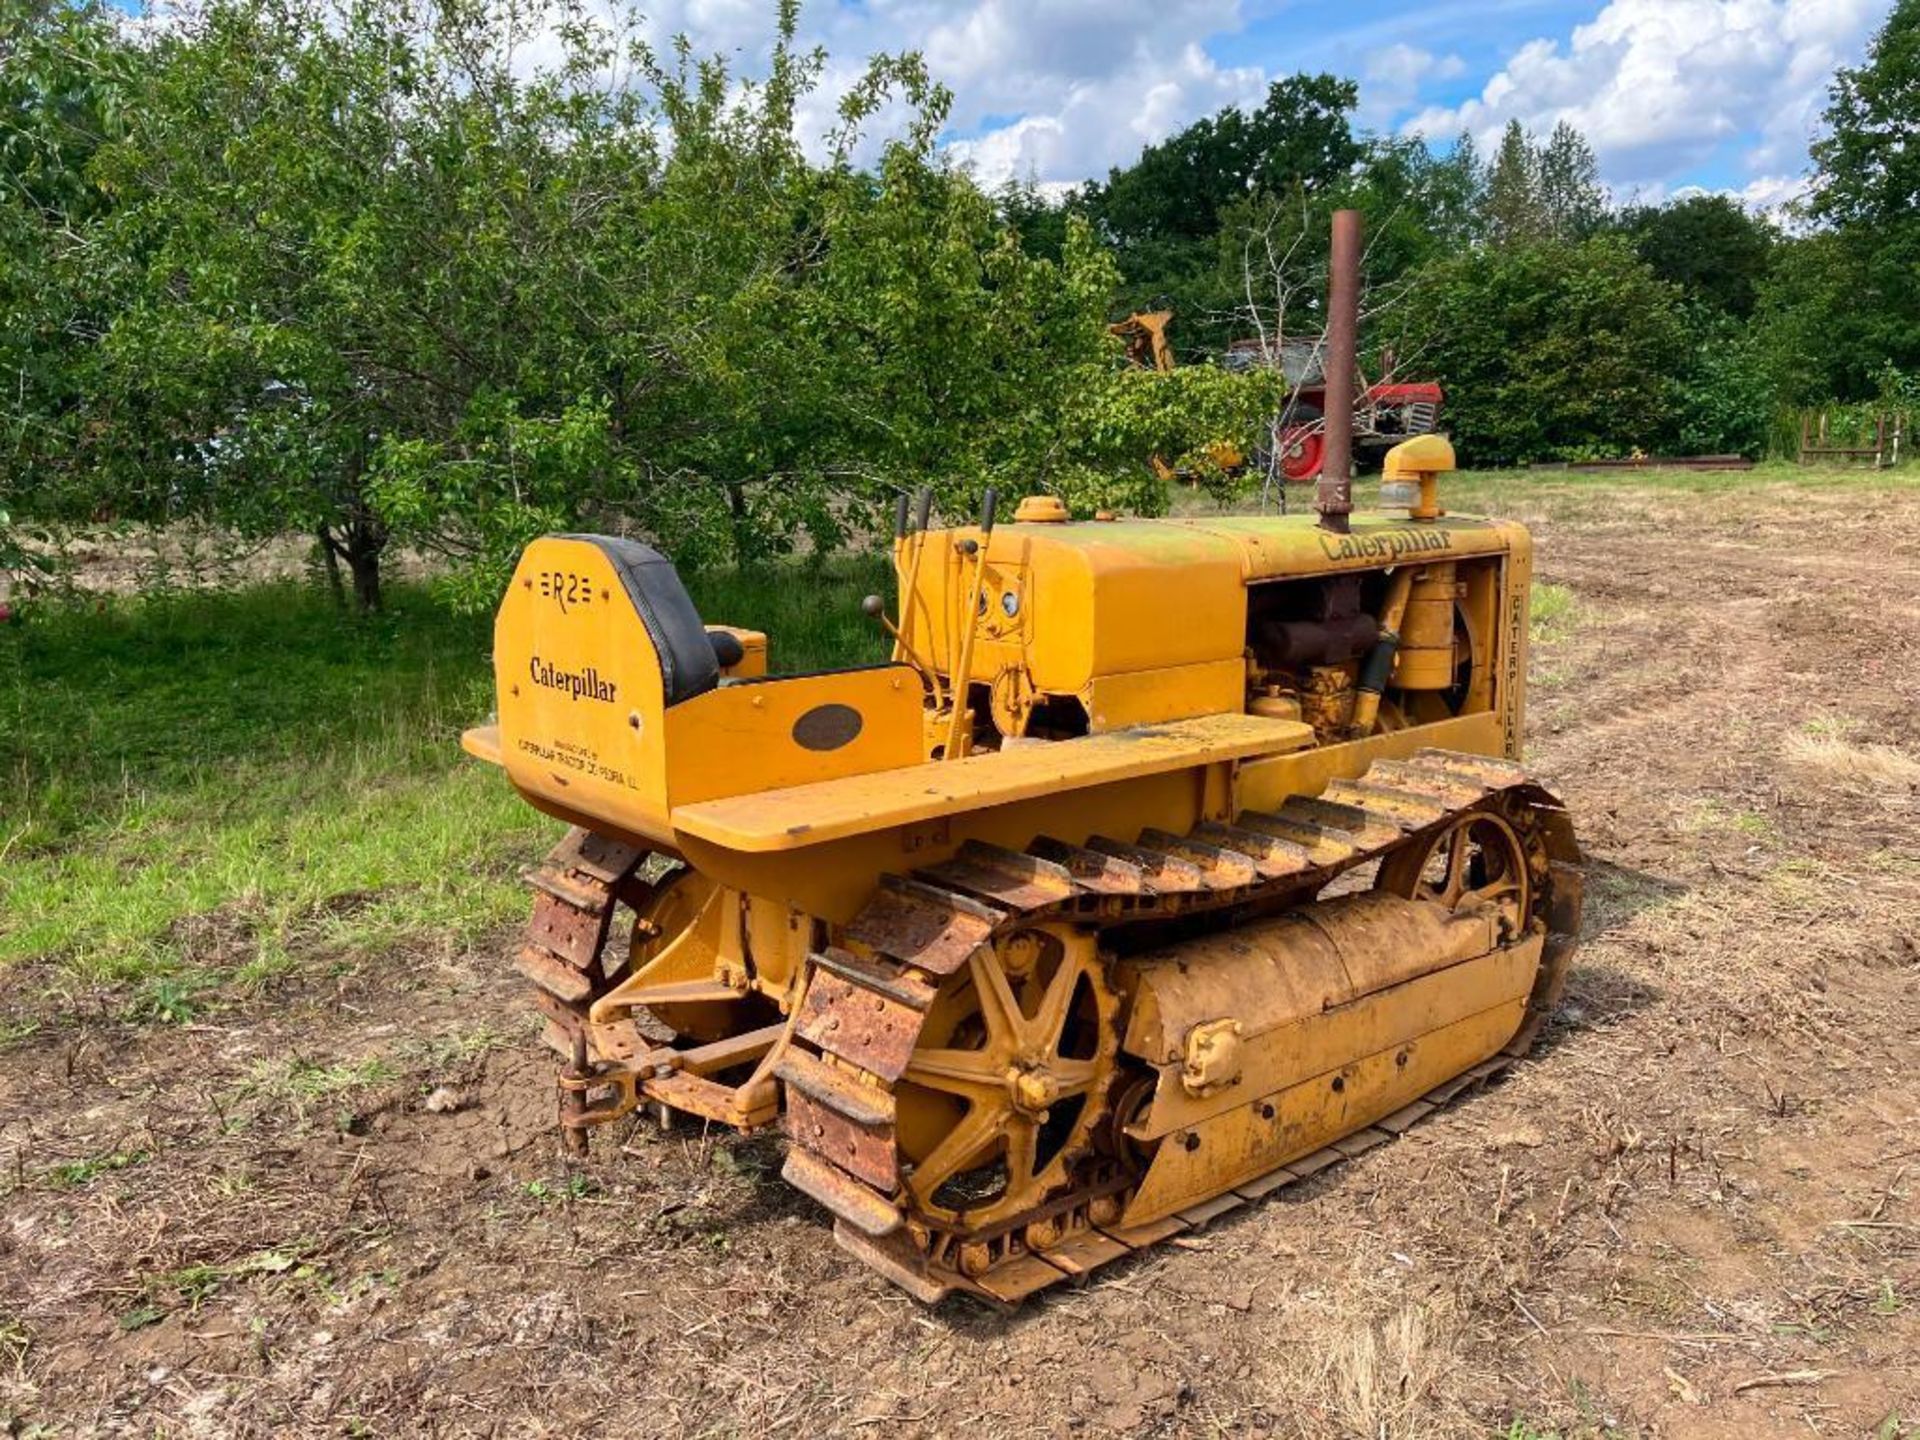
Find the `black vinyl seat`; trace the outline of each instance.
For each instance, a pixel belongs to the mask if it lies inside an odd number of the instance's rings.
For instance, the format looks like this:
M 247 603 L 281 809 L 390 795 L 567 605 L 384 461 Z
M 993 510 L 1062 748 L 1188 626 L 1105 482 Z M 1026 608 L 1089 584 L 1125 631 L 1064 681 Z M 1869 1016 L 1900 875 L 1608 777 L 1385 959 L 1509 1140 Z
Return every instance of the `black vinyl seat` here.
M 649 546 L 634 540 L 590 534 L 572 534 L 559 537 L 593 544 L 607 556 L 650 637 L 661 665 L 665 706 L 671 706 L 713 690 L 719 685 L 722 659 L 717 653 L 721 640 L 740 650 L 738 639 L 723 632 L 709 633 L 671 562 Z

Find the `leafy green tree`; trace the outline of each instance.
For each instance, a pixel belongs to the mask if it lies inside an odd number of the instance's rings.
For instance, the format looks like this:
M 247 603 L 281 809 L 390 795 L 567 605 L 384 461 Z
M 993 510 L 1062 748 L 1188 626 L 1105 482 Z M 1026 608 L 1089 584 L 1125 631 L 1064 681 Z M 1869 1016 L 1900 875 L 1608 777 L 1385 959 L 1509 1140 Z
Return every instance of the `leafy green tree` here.
M 1760 284 L 1755 319 L 1776 393 L 1790 403 L 1802 405 L 1865 401 L 1877 397 L 1886 369 L 1920 371 L 1920 314 L 1915 314 L 1913 277 L 1920 272 L 1920 254 L 1898 233 L 1878 233 L 1864 226 L 1820 231 L 1783 242 L 1768 277 Z
M 1841 69 L 1835 76 L 1825 117 L 1828 132 L 1812 149 L 1816 170 L 1807 210 L 1826 229 L 1785 246 L 1759 306 L 1772 368 L 1783 394 L 1801 402 L 1874 398 L 1885 371 L 1920 373 L 1920 165 L 1920 0 L 1899 0 L 1871 44 L 1864 65 Z
M 1239 286 L 1222 283 L 1219 265 L 1220 235 L 1228 219 L 1252 201 L 1268 208 L 1308 205 L 1344 182 L 1365 151 L 1350 122 L 1359 95 L 1354 82 L 1324 75 L 1291 75 L 1273 83 L 1263 104 L 1251 114 L 1230 106 L 1147 148 L 1135 162 L 1086 187 L 1076 201 L 1114 249 L 1123 276 L 1120 311 L 1172 306 L 1182 319 L 1182 340 L 1196 355 L 1219 350 L 1231 328 L 1231 315 L 1238 303 Z
M 1687 339 L 1674 288 L 1660 281 L 1618 237 L 1602 237 L 1570 245 L 1548 242 L 1492 247 L 1443 260 L 1428 268 L 1405 310 L 1406 365 L 1439 376 L 1446 386 L 1449 426 L 1468 464 L 1490 464 L 1658 449 L 1673 435 L 1675 377 L 1686 361 Z
M 1715 310 L 1744 320 L 1753 313 L 1760 286 L 1771 269 L 1778 238 L 1771 225 L 1747 212 L 1736 200 L 1724 194 L 1687 196 L 1657 207 L 1640 207 L 1623 212 L 1617 223 L 1656 275 L 1680 287 L 1691 298 Z
M 796 8 L 783 5 L 767 78 L 750 84 L 682 44 L 663 57 L 566 9 L 534 11 L 476 4 L 421 11 L 402 0 L 216 0 L 165 30 L 143 54 L 135 122 L 90 163 L 123 201 L 101 232 L 133 276 L 102 330 L 84 424 L 108 461 L 88 473 L 97 501 L 134 515 L 204 514 L 248 534 L 306 528 L 365 608 L 379 604 L 381 559 L 395 539 L 446 554 L 479 603 L 530 534 L 583 524 L 639 530 L 691 563 L 837 545 L 901 488 L 932 483 L 951 511 L 969 509 L 985 484 L 1058 490 L 1082 508 L 1142 482 L 1148 420 L 1111 401 L 1120 359 L 1104 319 L 1116 272 L 1086 226 L 1063 223 L 1057 259 L 1026 252 L 990 199 L 936 153 L 947 100 L 914 57 L 879 57 L 844 102 L 825 165 L 808 163 L 794 126 L 799 102 L 817 82 L 824 57 L 795 47 Z M 908 123 L 872 171 L 850 162 L 861 127 L 890 96 L 903 100 Z M 558 23 L 559 58 L 529 78 L 514 59 L 548 22 Z M 1120 420 L 1085 432 L 1075 416 L 1106 410 Z
M 1537 202 L 1544 231 L 1559 240 L 1579 240 L 1596 233 L 1605 219 L 1608 201 L 1606 190 L 1600 182 L 1597 158 L 1584 136 L 1566 120 L 1558 121 L 1544 145 L 1539 148 L 1536 161 Z
M 11 501 L 24 513 L 78 504 L 73 491 L 99 460 L 99 432 L 90 422 L 88 399 L 95 381 L 100 337 L 112 315 L 127 269 L 101 234 L 116 205 L 114 192 L 97 171 L 98 154 L 125 133 L 138 59 L 111 12 L 98 5 L 28 0 L 0 9 L 0 510 Z M 24 565 L 26 553 L 15 546 L 12 561 Z
M 1920 214 L 1920 0 L 1900 0 L 1870 45 L 1864 65 L 1838 70 L 1830 90 L 1825 136 L 1811 147 L 1817 171 L 1809 206 L 1812 215 L 1837 226 L 1913 222 Z
M 1685 316 L 1687 348 L 1675 378 L 1672 425 L 1673 449 L 1678 454 L 1742 454 L 1756 459 L 1765 453 L 1777 403 L 1762 344 L 1754 328 L 1715 308 L 1698 304 L 1689 307 Z
M 1483 195 L 1484 226 L 1495 244 L 1521 244 L 1543 239 L 1576 241 L 1594 234 L 1605 218 L 1607 193 L 1599 181 L 1597 160 L 1585 137 L 1565 120 L 1557 123 L 1545 143 L 1539 143 L 1516 120 L 1509 121 L 1487 174 Z
M 1488 169 L 1484 198 L 1485 224 L 1490 238 L 1497 244 L 1519 244 L 1539 240 L 1547 234 L 1539 203 L 1539 157 L 1527 133 L 1518 120 L 1510 120 Z

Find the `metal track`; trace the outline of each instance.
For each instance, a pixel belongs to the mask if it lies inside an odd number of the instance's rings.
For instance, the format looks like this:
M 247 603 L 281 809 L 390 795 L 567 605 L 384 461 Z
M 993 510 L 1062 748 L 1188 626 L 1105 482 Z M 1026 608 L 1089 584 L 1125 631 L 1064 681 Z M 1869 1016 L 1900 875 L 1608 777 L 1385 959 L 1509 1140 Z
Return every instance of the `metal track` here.
M 1197 1225 L 1385 1141 L 1525 1053 L 1558 997 L 1578 929 L 1579 881 L 1571 832 L 1559 802 L 1510 761 L 1429 749 L 1404 760 L 1378 760 L 1358 779 L 1334 781 L 1320 797 L 1291 797 L 1274 813 L 1243 812 L 1231 826 L 1208 822 L 1181 836 L 1150 830 L 1129 844 L 1095 837 L 1082 847 L 1042 838 L 1022 853 L 969 841 L 953 859 L 905 877 L 889 876 L 842 937 L 848 946 L 815 954 L 791 1043 L 775 1071 L 786 1086 L 787 1180 L 833 1212 L 841 1245 L 925 1300 L 961 1289 L 1005 1304 Z M 1539 977 L 1522 1027 L 1504 1051 L 1364 1130 L 1163 1220 L 1125 1229 L 1115 1223 L 1132 1176 L 1117 1162 L 1089 1164 L 1079 1188 L 989 1232 L 941 1234 L 896 1204 L 901 1185 L 892 1087 L 903 1073 L 940 983 L 981 947 L 1043 920 L 1109 927 L 1314 895 L 1339 876 L 1445 826 L 1465 811 L 1496 803 L 1521 806 L 1543 818 L 1551 863 L 1537 885 L 1536 921 L 1548 930 Z M 1059 1234 L 1057 1243 L 1030 1249 L 1022 1234 L 1037 1219 Z

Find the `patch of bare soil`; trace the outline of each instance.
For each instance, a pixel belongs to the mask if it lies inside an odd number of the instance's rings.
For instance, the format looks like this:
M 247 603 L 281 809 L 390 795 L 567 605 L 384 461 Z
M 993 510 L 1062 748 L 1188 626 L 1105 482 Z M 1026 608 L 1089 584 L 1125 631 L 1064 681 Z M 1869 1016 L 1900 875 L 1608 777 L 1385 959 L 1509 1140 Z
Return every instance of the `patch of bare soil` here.
M 1384 1148 L 1007 1318 L 960 1300 L 929 1312 L 840 1255 L 815 1207 L 778 1181 L 778 1143 L 635 1125 L 570 1167 L 555 1147 L 549 1070 L 506 973 L 507 936 L 467 953 L 383 956 L 338 979 L 306 981 L 214 1026 L 79 1022 L 0 1051 L 0 1416 L 59 1435 L 1186 1436 L 1915 1436 L 1920 1423 L 1920 718 L 1915 705 L 1920 508 L 1871 492 L 1688 498 L 1628 489 L 1612 504 L 1542 492 L 1541 577 L 1574 590 L 1575 623 L 1535 654 L 1530 759 L 1570 800 L 1591 857 L 1587 932 L 1565 1006 L 1535 1059 Z

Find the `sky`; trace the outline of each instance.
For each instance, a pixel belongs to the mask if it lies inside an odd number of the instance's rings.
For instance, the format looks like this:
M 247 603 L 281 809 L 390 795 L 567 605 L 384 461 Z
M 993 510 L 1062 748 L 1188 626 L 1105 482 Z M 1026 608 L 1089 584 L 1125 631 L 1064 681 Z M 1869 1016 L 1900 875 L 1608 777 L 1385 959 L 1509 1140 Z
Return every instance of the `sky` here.
M 1297 71 L 1330 71 L 1360 82 L 1360 121 L 1373 131 L 1425 136 L 1441 147 L 1467 131 L 1488 151 L 1510 118 L 1544 135 L 1563 118 L 1587 134 L 1616 199 L 1655 201 L 1692 188 L 1732 192 L 1756 208 L 1772 208 L 1799 188 L 1833 69 L 1859 61 L 1892 0 L 1249 0 L 809 0 L 802 12 L 802 37 L 826 45 L 832 60 L 813 118 L 826 129 L 830 95 L 851 81 L 868 53 L 917 48 L 954 95 L 948 147 L 989 186 L 1013 176 L 1057 187 L 1098 176 L 1199 117 L 1231 104 L 1256 106 L 1273 78 Z M 765 52 L 773 0 L 659 0 L 646 8 L 645 29 L 660 37 L 685 32 L 698 49 L 731 55 L 748 72 Z

